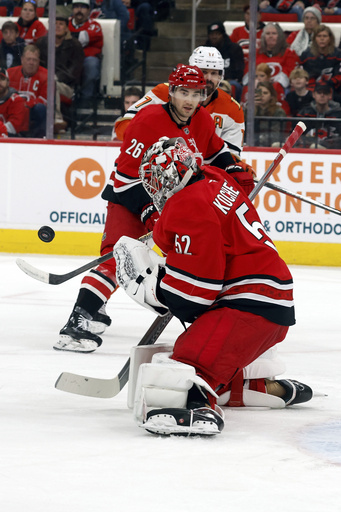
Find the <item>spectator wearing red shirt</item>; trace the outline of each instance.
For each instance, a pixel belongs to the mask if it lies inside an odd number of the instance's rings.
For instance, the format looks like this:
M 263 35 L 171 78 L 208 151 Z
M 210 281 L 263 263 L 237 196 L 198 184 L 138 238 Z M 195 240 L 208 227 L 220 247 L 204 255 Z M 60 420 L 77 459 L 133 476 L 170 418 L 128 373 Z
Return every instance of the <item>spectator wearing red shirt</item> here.
M 27 111 L 24 100 L 16 92 L 14 88 L 10 87 L 8 74 L 5 68 L 0 68 L 0 137 L 8 137 L 21 135 L 21 132 L 27 131 L 28 127 L 28 118 Z
M 101 65 L 101 58 L 103 43 L 103 34 L 100 24 L 94 20 L 90 19 L 90 0 L 72 0 L 72 17 L 69 22 L 69 29 L 73 37 L 77 38 L 83 48 L 85 57 L 83 67 L 81 86 L 81 94 L 82 98 L 90 98 L 94 96 L 96 87 L 96 82 L 100 79 Z
M 250 5 L 246 5 L 244 8 L 244 15 L 245 25 L 237 27 L 233 30 L 230 36 L 231 41 L 240 45 L 243 51 L 244 55 L 244 62 L 246 63 L 248 59 L 249 51 L 249 41 L 250 33 L 249 35 L 250 17 Z M 263 29 L 265 25 L 261 20 L 261 15 L 258 9 L 257 15 L 256 38 L 256 45 L 259 46 L 261 34 Z
M 277 82 L 282 86 L 284 90 L 290 85 L 289 76 L 291 72 L 299 63 L 299 57 L 293 50 L 289 48 L 285 38 L 285 34 L 279 25 L 274 23 L 268 23 L 262 33 L 260 47 L 256 54 L 256 65 L 263 63 L 265 63 L 272 69 L 271 80 L 273 83 Z M 243 78 L 243 85 L 248 84 L 248 69 L 245 69 L 246 73 Z
M 17 22 L 19 30 L 19 37 L 25 40 L 26 44 L 36 43 L 37 39 L 45 35 L 47 31 L 44 25 L 38 18 L 36 13 L 37 5 L 36 0 L 24 0 L 23 6 L 21 12 L 21 14 Z
M 34 45 L 29 45 L 25 47 L 21 60 L 22 64 L 8 69 L 8 74 L 11 86 L 15 88 L 20 95 L 25 99 L 26 106 L 30 109 L 30 125 L 29 136 L 36 138 L 40 138 L 46 136 L 46 116 L 47 94 L 47 78 L 48 74 L 47 70 L 40 65 L 40 53 L 38 48 Z

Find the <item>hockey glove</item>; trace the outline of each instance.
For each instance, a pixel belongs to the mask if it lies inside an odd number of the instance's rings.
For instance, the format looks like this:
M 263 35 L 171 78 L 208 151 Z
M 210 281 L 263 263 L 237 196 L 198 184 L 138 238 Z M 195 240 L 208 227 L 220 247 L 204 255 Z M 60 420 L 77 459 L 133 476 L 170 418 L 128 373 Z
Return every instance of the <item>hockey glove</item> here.
M 156 254 L 153 250 L 143 243 L 137 240 L 124 236 L 119 239 L 114 248 L 114 256 L 117 264 L 116 275 L 117 282 L 125 291 L 129 297 L 144 307 L 151 310 L 161 316 L 166 314 L 169 310 L 159 300 L 157 296 L 157 285 L 159 274 L 163 274 L 163 268 L 165 259 Z
M 152 203 L 148 203 L 144 208 L 141 214 L 141 220 L 146 227 L 149 232 L 152 231 L 156 223 L 160 216 L 154 204 Z
M 229 165 L 226 169 L 229 175 L 240 185 L 247 196 L 251 193 L 255 185 L 252 176 L 240 166 L 238 165 Z
M 252 178 L 256 177 L 257 175 L 256 171 L 248 164 L 241 160 L 237 157 L 234 155 L 230 155 L 232 156 L 234 160 L 234 164 L 227 167 L 226 170 L 229 174 L 230 171 L 228 169 L 234 165 L 240 168 L 244 171 L 249 173 Z M 232 172 L 234 172 L 233 169 Z

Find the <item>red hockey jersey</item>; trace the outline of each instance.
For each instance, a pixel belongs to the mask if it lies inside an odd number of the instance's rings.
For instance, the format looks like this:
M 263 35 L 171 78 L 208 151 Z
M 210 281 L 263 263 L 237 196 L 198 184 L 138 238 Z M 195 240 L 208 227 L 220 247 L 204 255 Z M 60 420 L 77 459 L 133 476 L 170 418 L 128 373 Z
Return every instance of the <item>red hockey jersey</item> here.
M 103 43 L 103 33 L 101 27 L 99 23 L 91 19 L 87 20 L 84 24 L 78 26 L 74 24 L 74 20 L 70 19 L 68 27 L 72 35 L 78 39 L 82 45 L 84 51 L 85 57 L 94 56 L 100 56 L 102 51 Z M 87 33 L 88 41 L 84 41 L 80 33 L 84 31 Z
M 160 293 L 163 303 L 168 306 L 172 313 L 183 321 L 192 322 L 209 308 L 227 307 L 260 315 L 277 324 L 288 326 L 294 324 L 293 282 L 289 269 L 281 258 L 263 226 L 253 205 L 231 177 L 227 176 L 223 179 L 218 176 L 214 179 L 207 177 L 188 186 L 168 199 L 153 232 L 153 238 L 156 244 L 166 254 L 166 272 L 160 283 Z M 205 174 L 216 170 L 205 168 Z
M 242 47 L 244 55 L 244 60 L 245 64 L 248 60 L 249 52 L 249 42 L 250 34 L 248 28 L 244 25 L 235 28 L 232 32 L 230 36 L 231 41 L 238 44 Z M 260 44 L 260 40 L 264 26 L 261 28 L 257 29 L 256 34 L 256 47 L 258 48 Z
M 16 89 L 20 96 L 24 97 L 26 101 L 26 105 L 31 108 L 38 103 L 47 104 L 47 84 L 48 70 L 39 65 L 37 73 L 30 77 L 25 77 L 22 72 L 22 66 L 16 66 L 7 70 L 9 76 L 10 86 Z
M 190 148 L 196 155 L 199 166 L 203 164 L 204 160 L 222 168 L 234 163 L 233 159 L 226 144 L 215 132 L 215 126 L 210 114 L 200 105 L 186 126 L 180 127 L 174 122 L 169 112 L 168 104 L 165 105 L 152 105 L 140 111 L 129 125 L 127 129 L 119 157 L 116 161 L 117 168 L 112 174 L 108 185 L 102 195 L 104 199 L 119 203 L 125 206 L 134 213 L 141 213 L 144 206 L 150 202 L 150 198 L 143 188 L 138 172 L 142 157 L 146 150 L 163 136 L 172 137 L 182 137 Z
M 271 80 L 274 82 L 279 82 L 285 90 L 290 84 L 289 76 L 292 70 L 299 66 L 299 58 L 297 54 L 291 49 L 287 48 L 283 54 L 279 54 L 274 56 L 268 56 L 267 54 L 261 53 L 257 50 L 256 57 L 256 66 L 262 63 L 268 64 L 272 71 L 271 76 Z M 243 81 L 243 85 L 246 85 L 248 82 L 248 66 L 245 66 Z
M 0 100 L 0 136 L 16 135 L 17 134 L 28 130 L 28 110 L 25 106 L 24 99 L 10 89 L 8 96 L 4 100 Z
M 228 145 L 231 152 L 239 156 L 242 150 L 245 128 L 243 111 L 238 102 L 223 90 L 217 89 L 213 94 L 210 102 L 204 107 L 209 113 L 214 121 L 217 135 L 221 137 Z M 115 134 L 119 140 L 123 140 L 125 131 L 129 123 L 140 110 L 146 106 L 156 104 L 163 104 L 168 102 L 169 86 L 166 82 L 157 85 L 142 98 L 129 108 L 123 117 L 115 121 Z
M 33 44 L 41 37 L 46 35 L 47 31 L 43 23 L 37 19 L 27 26 L 22 25 L 17 22 L 19 32 L 18 36 L 25 40 L 26 44 Z

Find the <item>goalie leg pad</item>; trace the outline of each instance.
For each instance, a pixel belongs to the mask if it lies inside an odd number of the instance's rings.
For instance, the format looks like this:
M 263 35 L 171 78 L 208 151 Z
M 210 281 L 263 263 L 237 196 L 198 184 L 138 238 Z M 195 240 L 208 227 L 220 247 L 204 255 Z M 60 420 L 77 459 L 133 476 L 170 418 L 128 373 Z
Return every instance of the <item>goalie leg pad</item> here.
M 214 396 L 217 397 L 216 393 L 209 386 L 201 377 L 197 376 L 194 367 L 174 360 L 169 358 L 169 354 L 165 353 L 158 353 L 153 356 L 152 363 L 142 364 L 139 369 L 137 380 L 134 404 L 134 418 L 140 426 L 146 421 L 147 414 L 153 409 L 170 408 L 186 408 L 187 403 L 188 391 L 192 388 L 193 384 L 204 387 Z
M 186 408 L 188 391 L 193 385 L 193 381 L 195 377 L 195 369 L 191 366 L 173 361 L 169 363 L 159 364 L 148 363 L 140 365 L 137 381 L 134 408 L 134 417 L 139 425 L 144 424 L 148 412 L 153 409 L 168 408 Z
M 133 409 L 138 375 L 139 369 L 141 365 L 146 363 L 150 363 L 155 353 L 161 352 L 172 353 L 173 345 L 167 344 L 158 344 L 156 345 L 144 345 L 132 347 L 130 354 L 130 367 L 129 371 L 128 392 L 128 408 Z

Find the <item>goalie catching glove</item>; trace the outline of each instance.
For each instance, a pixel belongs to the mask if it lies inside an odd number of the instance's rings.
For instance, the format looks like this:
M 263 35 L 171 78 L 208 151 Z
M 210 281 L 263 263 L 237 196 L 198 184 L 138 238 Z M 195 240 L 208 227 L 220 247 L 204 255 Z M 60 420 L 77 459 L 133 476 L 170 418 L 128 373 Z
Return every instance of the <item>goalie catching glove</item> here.
M 165 315 L 169 309 L 161 303 L 157 296 L 157 284 L 159 279 L 163 276 L 165 259 L 160 256 L 146 245 L 139 241 L 123 235 L 114 246 L 114 256 L 117 264 L 116 275 L 117 282 L 125 291 L 129 297 L 144 307 L 151 310 L 161 316 Z

